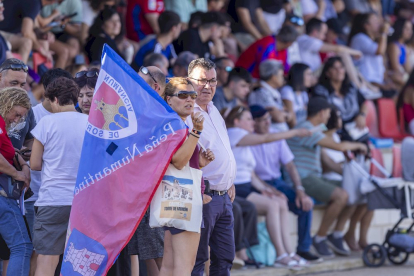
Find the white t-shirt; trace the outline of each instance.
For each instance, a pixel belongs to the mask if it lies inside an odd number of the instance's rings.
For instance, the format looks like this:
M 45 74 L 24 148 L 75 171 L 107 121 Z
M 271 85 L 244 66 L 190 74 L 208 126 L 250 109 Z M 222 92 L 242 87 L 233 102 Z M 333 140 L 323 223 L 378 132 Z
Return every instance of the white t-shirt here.
M 306 120 L 307 114 L 307 107 L 309 100 L 308 93 L 305 91 L 299 93 L 299 95 L 295 92 L 293 90 L 291 86 L 285 85 L 281 90 L 281 96 L 283 100 L 287 100 L 292 102 L 294 111 L 296 116 L 296 123 L 299 123 Z
M 301 58 L 303 63 L 307 64 L 311 69 L 313 71 L 317 70 L 321 65 L 322 63 L 321 58 L 319 54 L 319 52 L 324 43 L 322 40 L 304 34 L 300 36 L 297 40 L 299 47 Z
M 61 112 L 43 118 L 32 131 L 32 134 L 44 147 L 41 176 L 41 184 L 39 192 L 39 197 L 34 206 L 71 206 L 73 198 L 81 152 L 88 116 L 77 112 Z
M 385 67 L 384 66 L 383 55 L 375 55 L 378 48 L 378 44 L 370 38 L 370 37 L 363 33 L 359 33 L 352 38 L 351 42 L 350 47 L 357 50 L 360 50 L 363 54 L 362 58 L 354 61 L 356 66 L 361 73 L 367 81 L 382 84 L 384 80 Z
M 344 163 L 346 160 L 345 156 L 343 152 L 334 150 L 332 149 L 324 148 L 324 149 L 327 154 L 336 164 L 340 163 Z M 330 180 L 341 181 L 343 180 L 343 176 L 335 172 L 331 171 L 323 174 L 323 177 Z M 341 141 L 339 135 L 335 132 L 332 137 L 333 139 L 336 143 L 340 143 Z
M 42 172 L 38 171 L 31 170 L 31 178 L 30 187 L 33 191 L 34 195 L 27 200 L 25 201 L 29 202 L 38 200 L 38 195 L 41 184 L 41 173 Z M 53 114 L 45 109 L 42 104 L 39 104 L 32 108 L 34 115 L 36 123 L 37 125 L 43 117 L 48 115 Z
M 98 12 L 94 11 L 91 7 L 89 1 L 83 0 L 82 3 L 82 23 L 86 24 L 86 25 L 90 26 L 93 24 L 94 20 L 98 14 Z
M 249 132 L 243 129 L 239 128 L 229 128 L 228 132 L 230 143 L 236 162 L 236 167 L 237 167 L 235 180 L 234 183 L 235 185 L 239 184 L 243 184 L 251 182 L 251 176 L 256 166 L 256 162 L 253 154 L 249 146 L 236 146 L 244 136 L 246 136 Z

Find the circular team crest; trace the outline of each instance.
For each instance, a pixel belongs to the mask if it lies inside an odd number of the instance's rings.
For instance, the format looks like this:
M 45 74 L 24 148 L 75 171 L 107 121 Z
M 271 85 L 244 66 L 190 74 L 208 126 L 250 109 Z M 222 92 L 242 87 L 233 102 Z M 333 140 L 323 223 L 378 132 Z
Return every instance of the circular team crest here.
M 134 109 L 127 93 L 121 85 L 110 75 L 101 69 L 98 79 L 90 111 L 87 128 L 87 131 L 94 136 L 105 139 L 121 139 L 136 133 L 137 131 L 137 123 Z

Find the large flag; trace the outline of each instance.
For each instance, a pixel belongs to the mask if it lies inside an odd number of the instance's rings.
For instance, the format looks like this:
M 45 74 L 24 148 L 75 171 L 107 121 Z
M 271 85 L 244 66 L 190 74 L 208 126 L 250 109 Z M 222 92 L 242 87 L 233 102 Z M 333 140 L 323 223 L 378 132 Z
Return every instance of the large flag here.
M 174 153 L 183 142 L 187 133 L 187 128 L 182 120 L 150 86 L 120 57 L 106 44 L 102 55 L 102 66 L 96 85 L 84 140 L 67 235 L 67 240 L 61 272 L 61 276 L 76 275 L 90 276 L 105 275 L 116 259 L 120 252 L 130 239 L 142 218 Z

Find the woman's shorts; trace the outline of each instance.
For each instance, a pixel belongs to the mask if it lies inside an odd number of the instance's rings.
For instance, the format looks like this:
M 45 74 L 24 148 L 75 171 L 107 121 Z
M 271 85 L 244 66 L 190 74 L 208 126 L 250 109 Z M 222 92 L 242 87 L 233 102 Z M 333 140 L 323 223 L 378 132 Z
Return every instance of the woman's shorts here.
M 44 255 L 60 255 L 64 253 L 65 244 L 67 231 L 71 208 L 71 206 L 39 206 L 36 211 L 35 218 L 33 243 L 36 253 Z
M 236 191 L 236 195 L 243 198 L 247 198 L 249 194 L 253 192 L 260 193 L 260 192 L 255 189 L 251 184 L 250 182 L 248 183 L 240 184 L 236 184 L 235 187 Z

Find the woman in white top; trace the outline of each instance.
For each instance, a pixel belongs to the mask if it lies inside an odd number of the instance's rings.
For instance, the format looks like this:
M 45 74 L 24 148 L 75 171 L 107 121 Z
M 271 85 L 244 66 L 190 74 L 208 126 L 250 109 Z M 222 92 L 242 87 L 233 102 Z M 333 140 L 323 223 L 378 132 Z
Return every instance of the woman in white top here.
M 259 179 L 254 172 L 255 166 L 255 160 L 252 152 L 249 146 L 276 141 L 283 139 L 288 139 L 295 136 L 306 136 L 310 135 L 310 131 L 303 129 L 297 129 L 279 133 L 257 134 L 253 133 L 254 129 L 254 121 L 249 110 L 240 106 L 233 108 L 225 119 L 231 146 L 236 160 L 237 168 L 235 183 L 237 195 L 245 198 L 254 204 L 257 209 L 257 214 L 266 216 L 266 226 L 272 242 L 279 256 L 275 262 L 275 266 L 297 269 L 304 265 L 308 265 L 308 262 L 296 255 L 289 242 L 290 239 L 289 234 L 288 211 L 287 199 L 283 193 Z
M 373 217 L 374 212 L 367 210 L 366 204 L 362 204 L 348 209 L 349 213 L 347 215 L 344 211 L 338 219 L 334 231 L 343 232 L 345 228 L 345 225 L 348 220 L 349 216 L 353 213 L 350 219 L 349 229 L 344 236 L 344 240 L 352 251 L 359 251 L 368 245 L 367 238 L 368 231 Z M 344 153 L 330 149 L 325 148 L 322 151 L 321 161 L 323 166 L 324 172 L 323 177 L 328 179 L 342 181 L 343 179 L 343 164 L 347 161 Z M 330 118 L 327 124 L 328 129 L 325 133 L 326 136 L 330 136 L 335 142 L 340 143 L 341 141 L 340 137 L 336 132 L 342 128 L 341 112 L 335 108 L 332 108 Z M 355 234 L 356 228 L 358 223 L 360 223 L 360 233 L 359 242 L 356 241 Z
M 289 127 L 293 128 L 299 123 L 306 120 L 307 114 L 307 106 L 309 99 L 307 89 L 311 87 L 315 81 L 311 70 L 307 64 L 301 63 L 295 63 L 290 69 L 288 74 L 287 85 L 281 89 L 281 95 L 283 102 L 286 107 L 286 111 L 290 114 L 291 119 L 288 123 Z
M 88 116 L 76 111 L 75 106 L 79 92 L 79 88 L 73 80 L 61 77 L 49 84 L 44 95 L 50 100 L 53 114 L 42 118 L 31 132 L 34 138 L 30 163 L 32 170 L 42 171 L 38 198 L 35 204 L 38 208 L 35 217 L 33 243 L 38 257 L 37 262 L 36 275 L 53 276 L 59 260 L 59 255 L 63 255 L 71 207 L 74 195 L 74 191 L 83 142 Z

